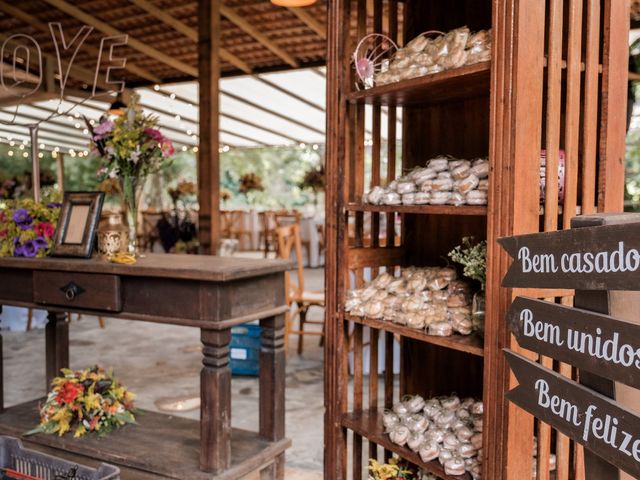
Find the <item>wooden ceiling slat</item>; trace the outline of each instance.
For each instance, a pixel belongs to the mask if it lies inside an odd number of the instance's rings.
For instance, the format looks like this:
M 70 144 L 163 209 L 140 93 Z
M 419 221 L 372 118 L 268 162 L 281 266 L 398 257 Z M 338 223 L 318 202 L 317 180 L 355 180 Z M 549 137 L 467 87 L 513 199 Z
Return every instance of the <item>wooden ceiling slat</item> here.
M 198 73 L 197 68 L 174 58 L 144 43 L 133 37 L 129 36 L 128 43 L 129 46 L 175 69 L 193 77 L 197 79 Z M 126 33 L 120 31 L 108 24 L 96 18 L 82 10 L 70 4 L 63 0 L 44 0 L 48 3 L 56 8 L 101 31 L 109 35 L 126 35 Z
M 325 26 L 316 20 L 309 12 L 309 11 L 303 8 L 288 8 L 293 13 L 304 23 L 319 36 L 325 41 L 327 37 L 326 30 Z

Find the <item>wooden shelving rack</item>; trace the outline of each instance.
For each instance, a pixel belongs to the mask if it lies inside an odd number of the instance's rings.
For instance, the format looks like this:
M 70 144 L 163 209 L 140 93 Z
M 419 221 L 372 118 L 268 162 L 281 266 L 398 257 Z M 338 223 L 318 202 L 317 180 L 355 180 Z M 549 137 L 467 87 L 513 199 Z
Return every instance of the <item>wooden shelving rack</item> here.
M 443 479 L 464 478 L 447 476 L 437 461 L 425 464 L 409 449 L 392 444 L 381 426 L 381 411 L 406 394 L 473 396 L 485 400 L 483 464 L 485 480 L 519 480 L 532 477 L 534 436 L 538 436 L 537 479 L 581 479 L 582 457 L 578 447 L 505 401 L 510 379 L 501 348 L 515 348 L 503 319 L 514 293 L 499 286 L 509 261 L 495 241 L 502 236 L 566 228 L 573 215 L 622 210 L 624 139 L 625 126 L 620 108 L 626 96 L 626 52 L 628 13 L 623 2 L 584 0 L 534 2 L 518 0 L 452 0 L 445 2 L 417 0 L 338 0 L 330 2 L 328 23 L 327 170 L 327 264 L 325 478 L 340 479 L 365 479 L 367 458 L 386 459 L 394 453 Z M 467 235 L 488 240 L 486 335 L 437 337 L 380 319 L 354 317 L 344 313 L 345 292 L 375 277 L 383 267 L 442 265 L 447 253 Z M 465 24 L 473 31 L 492 28 L 492 61 L 359 91 L 350 57 L 360 37 L 375 32 L 387 34 L 401 45 L 427 30 L 449 31 Z M 363 203 L 363 194 L 375 185 L 384 185 L 400 174 L 441 153 L 463 158 L 489 157 L 491 168 L 489 206 L 380 206 Z M 559 203 L 556 173 L 559 149 L 566 155 L 564 197 Z M 547 150 L 547 173 L 544 205 L 540 201 L 540 150 Z M 539 361 L 569 376 L 572 369 L 543 358 Z M 549 475 L 549 455 L 557 455 L 558 472 Z M 568 303 L 572 299 L 560 297 L 551 300 Z M 399 376 L 392 371 L 399 362 Z

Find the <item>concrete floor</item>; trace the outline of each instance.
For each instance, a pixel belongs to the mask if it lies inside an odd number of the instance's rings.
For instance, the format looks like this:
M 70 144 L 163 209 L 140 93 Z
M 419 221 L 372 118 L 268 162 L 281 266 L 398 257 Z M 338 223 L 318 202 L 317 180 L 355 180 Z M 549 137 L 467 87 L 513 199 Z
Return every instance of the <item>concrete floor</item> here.
M 199 331 L 193 328 L 111 319 L 106 319 L 106 328 L 101 329 L 95 316 L 72 321 L 70 332 L 70 362 L 73 369 L 85 368 L 95 364 L 113 368 L 115 373 L 126 386 L 138 395 L 137 406 L 144 409 L 163 411 L 158 407 L 182 401 L 185 411 L 176 414 L 195 419 L 199 418 L 199 376 L 201 361 Z M 295 351 L 298 337 L 292 336 L 286 371 L 286 434 L 294 443 L 286 453 L 287 480 L 322 480 L 323 444 L 323 353 L 316 336 L 305 338 L 305 353 L 299 357 Z M 8 406 L 43 396 L 45 389 L 44 333 L 42 329 L 29 331 L 4 331 L 5 402 Z M 258 380 L 251 377 L 234 377 L 232 384 L 232 423 L 234 427 L 258 430 Z M 323 289 L 323 270 L 306 270 L 305 280 L 307 289 Z M 322 310 L 316 310 L 310 318 L 321 318 Z M 21 325 L 7 325 L 3 322 L 2 329 Z

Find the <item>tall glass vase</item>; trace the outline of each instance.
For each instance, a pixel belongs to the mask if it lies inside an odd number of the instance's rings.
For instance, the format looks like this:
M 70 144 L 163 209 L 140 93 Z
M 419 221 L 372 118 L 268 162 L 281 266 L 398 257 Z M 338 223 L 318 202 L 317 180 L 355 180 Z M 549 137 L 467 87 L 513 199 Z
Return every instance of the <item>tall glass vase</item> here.
M 126 176 L 120 179 L 120 184 L 126 209 L 127 222 L 129 235 L 128 236 L 128 253 L 140 258 L 140 254 L 137 235 L 138 229 L 138 209 L 144 182 L 141 178 Z

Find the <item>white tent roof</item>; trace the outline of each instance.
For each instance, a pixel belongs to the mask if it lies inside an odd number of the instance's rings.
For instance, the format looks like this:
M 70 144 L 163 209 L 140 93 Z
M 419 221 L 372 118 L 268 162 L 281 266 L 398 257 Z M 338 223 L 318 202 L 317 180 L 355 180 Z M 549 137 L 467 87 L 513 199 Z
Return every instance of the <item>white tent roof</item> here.
M 325 140 L 325 69 L 318 68 L 221 79 L 220 146 L 239 147 L 254 147 L 270 145 L 322 144 Z M 67 95 L 66 100 L 61 103 L 56 99 L 19 106 L 13 126 L 5 125 L 13 119 L 17 107 L 7 107 L 0 110 L 0 142 L 29 142 L 27 124 L 49 117 L 58 106 L 65 114 L 42 123 L 39 132 L 39 143 L 49 151 L 57 147 L 65 153 L 72 149 L 76 152 L 86 151 L 88 143 L 88 134 L 82 116 L 97 120 L 107 109 L 112 100 L 100 99 L 86 100 L 81 104 L 74 107 L 74 103 L 82 99 Z M 147 112 L 158 115 L 161 130 L 182 150 L 192 149 L 198 145 L 198 82 L 185 83 L 137 89 L 140 99 L 140 103 Z M 383 108 L 382 125 L 386 131 L 386 117 Z M 368 123 L 367 132 L 372 127 Z

